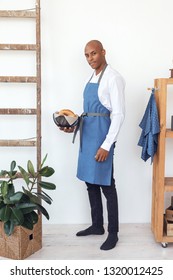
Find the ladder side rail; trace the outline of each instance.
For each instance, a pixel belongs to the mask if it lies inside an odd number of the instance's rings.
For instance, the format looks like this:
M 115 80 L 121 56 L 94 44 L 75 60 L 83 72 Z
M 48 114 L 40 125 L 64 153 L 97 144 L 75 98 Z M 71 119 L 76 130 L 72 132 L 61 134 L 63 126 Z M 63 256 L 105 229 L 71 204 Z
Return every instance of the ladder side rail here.
M 37 82 L 37 167 L 38 169 L 41 163 L 41 37 L 40 18 L 40 0 L 37 0 L 36 3 L 36 47 L 37 45 L 36 52 L 36 64 Z

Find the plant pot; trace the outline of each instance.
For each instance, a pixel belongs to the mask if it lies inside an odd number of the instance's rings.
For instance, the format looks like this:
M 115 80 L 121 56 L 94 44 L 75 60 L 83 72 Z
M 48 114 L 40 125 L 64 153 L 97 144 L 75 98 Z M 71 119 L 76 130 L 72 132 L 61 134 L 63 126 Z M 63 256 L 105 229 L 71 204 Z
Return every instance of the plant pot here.
M 33 230 L 29 230 L 20 226 L 16 226 L 12 235 L 11 236 L 7 236 L 4 232 L 4 227 L 3 222 L 0 222 L 0 256 L 1 256 L 12 259 L 21 260 L 26 258 L 42 248 L 42 220 L 40 215 L 39 214 L 39 219 L 37 223 L 36 225 L 35 223 Z

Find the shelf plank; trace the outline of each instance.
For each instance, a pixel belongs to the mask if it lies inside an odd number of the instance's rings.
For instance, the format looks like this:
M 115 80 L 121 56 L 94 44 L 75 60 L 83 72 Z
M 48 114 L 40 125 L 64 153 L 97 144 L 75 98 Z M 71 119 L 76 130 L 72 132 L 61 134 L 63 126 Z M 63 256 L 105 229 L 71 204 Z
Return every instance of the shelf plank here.
M 0 82 L 11 83 L 37 83 L 37 77 L 31 76 L 0 76 Z
M 5 17 L 20 18 L 36 18 L 36 11 L 32 10 L 0 10 L 0 17 Z
M 167 78 L 167 84 L 173 84 L 173 78 L 169 78 L 168 80 Z
M 173 177 L 165 177 L 164 183 L 165 191 L 168 192 L 173 192 Z
M 37 48 L 36 44 L 0 44 L 0 50 L 27 50 L 25 51 L 31 50 L 35 51 Z
M 164 233 L 162 240 L 162 242 L 168 242 L 166 243 L 173 242 L 173 236 L 168 236 Z
M 38 143 L 34 140 L 23 140 L 17 139 L 19 140 L 0 140 L 0 146 L 7 147 L 17 146 L 22 147 L 22 146 L 25 147 L 31 147 L 36 146 L 36 143 Z
M 166 129 L 166 137 L 169 138 L 173 138 L 173 131 L 170 129 Z
M 37 114 L 37 110 L 32 108 L 0 108 L 0 114 L 3 115 L 35 115 Z

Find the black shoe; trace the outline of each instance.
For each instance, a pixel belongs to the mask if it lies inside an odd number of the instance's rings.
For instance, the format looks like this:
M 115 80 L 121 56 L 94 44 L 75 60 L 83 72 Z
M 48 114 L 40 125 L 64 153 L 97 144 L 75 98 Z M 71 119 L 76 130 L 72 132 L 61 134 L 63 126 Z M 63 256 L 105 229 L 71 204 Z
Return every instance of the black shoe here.
M 105 242 L 104 242 L 100 248 L 102 250 L 108 250 L 113 249 L 116 245 L 118 241 L 118 238 L 116 233 L 109 233 L 107 238 Z
M 103 232 L 105 232 L 103 227 L 98 228 L 91 226 L 90 227 L 84 230 L 77 232 L 76 236 L 80 236 L 95 235 L 101 235 L 105 233 Z

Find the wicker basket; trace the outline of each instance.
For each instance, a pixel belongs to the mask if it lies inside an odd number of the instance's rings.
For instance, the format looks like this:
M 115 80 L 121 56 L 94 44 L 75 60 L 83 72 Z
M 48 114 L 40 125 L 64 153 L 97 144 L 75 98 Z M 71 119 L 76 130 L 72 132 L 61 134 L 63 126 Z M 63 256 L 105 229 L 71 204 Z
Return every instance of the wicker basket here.
M 173 236 L 173 222 L 172 221 L 168 221 L 165 215 L 164 216 L 164 229 L 167 236 Z
M 33 230 L 29 230 L 20 226 L 16 226 L 12 235 L 11 236 L 7 236 L 4 232 L 3 226 L 3 222 L 0 222 L 0 256 L 1 256 L 12 259 L 21 260 L 26 258 L 42 248 L 42 223 L 41 216 L 40 216 L 37 224 L 35 224 Z

